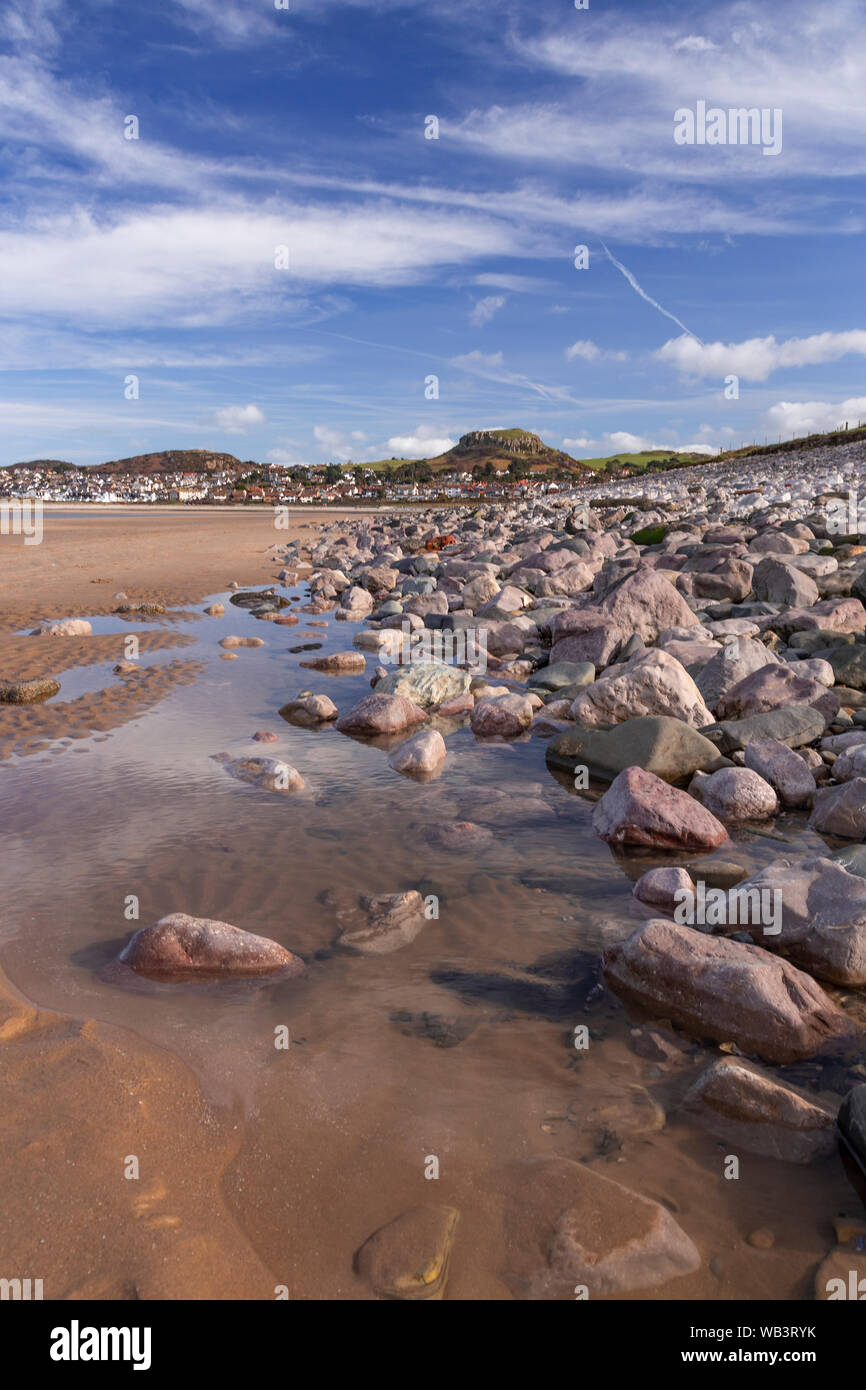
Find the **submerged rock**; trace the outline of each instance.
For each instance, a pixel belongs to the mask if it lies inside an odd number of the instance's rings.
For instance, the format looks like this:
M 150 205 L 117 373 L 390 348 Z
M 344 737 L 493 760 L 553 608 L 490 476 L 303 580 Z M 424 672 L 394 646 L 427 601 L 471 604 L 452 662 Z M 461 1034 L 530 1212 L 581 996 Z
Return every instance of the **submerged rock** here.
M 607 984 L 623 999 L 657 1017 L 667 1018 L 695 1037 L 711 1037 L 720 1042 L 734 1042 L 740 1050 L 774 1063 L 786 1063 L 814 1056 L 832 1047 L 854 1041 L 859 1029 L 810 977 L 789 963 L 756 946 L 700 933 L 692 928 L 659 918 L 645 922 L 628 938 L 607 948 L 602 963 Z
M 517 1296 L 533 1300 L 574 1298 L 577 1286 L 585 1288 L 589 1299 L 657 1288 L 678 1277 L 693 1273 L 701 1266 L 701 1257 L 693 1242 L 664 1206 L 584 1165 L 562 1157 L 544 1156 L 514 1166 L 517 1191 L 506 1210 L 507 1281 Z
M 446 1286 L 452 1247 L 459 1214 L 456 1209 L 442 1205 L 422 1205 L 409 1210 L 375 1232 L 356 1254 L 356 1270 L 382 1298 L 441 1301 Z
M 341 912 L 338 917 L 343 930 L 337 942 L 341 947 L 364 954 L 389 954 L 412 942 L 423 928 L 426 922 L 423 898 L 415 890 L 396 894 L 361 897 L 359 908 Z
M 794 1163 L 808 1163 L 827 1156 L 836 1148 L 835 1111 L 829 1105 L 814 1102 L 809 1096 L 776 1078 L 755 1064 L 740 1059 L 725 1058 L 716 1062 L 702 1074 L 687 1094 L 683 1105 L 709 1129 L 731 1147 Z
M 230 755 L 223 753 L 211 756 L 234 778 L 273 792 L 288 794 L 304 789 L 305 783 L 304 778 L 295 768 L 280 760 L 261 757 L 252 757 L 232 759 Z
M 302 973 L 305 967 L 303 961 L 271 939 L 258 936 L 224 922 L 175 913 L 137 931 L 121 953 L 119 959 L 137 973 L 153 978 L 215 977 L 281 974 L 291 977 Z

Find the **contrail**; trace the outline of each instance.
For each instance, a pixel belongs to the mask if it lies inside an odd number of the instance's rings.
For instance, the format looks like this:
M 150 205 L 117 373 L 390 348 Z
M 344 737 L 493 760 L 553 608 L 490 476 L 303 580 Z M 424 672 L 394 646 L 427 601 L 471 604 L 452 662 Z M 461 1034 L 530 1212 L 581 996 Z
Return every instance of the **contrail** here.
M 623 275 L 632 287 L 642 298 L 675 323 L 690 337 L 703 346 L 700 339 L 688 329 L 684 323 L 672 313 L 667 310 L 643 290 L 632 273 L 619 261 L 611 253 L 603 241 L 600 242 L 609 260 Z

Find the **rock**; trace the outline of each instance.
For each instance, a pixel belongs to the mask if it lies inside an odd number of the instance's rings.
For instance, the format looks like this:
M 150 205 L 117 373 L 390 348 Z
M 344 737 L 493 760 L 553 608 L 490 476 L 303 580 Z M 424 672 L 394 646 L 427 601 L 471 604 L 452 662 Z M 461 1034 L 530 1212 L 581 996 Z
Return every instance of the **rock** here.
M 781 908 L 778 932 L 766 932 L 759 923 L 744 928 L 769 949 L 780 951 L 797 965 L 822 979 L 841 985 L 866 985 L 866 880 L 851 872 L 841 863 L 820 855 L 793 863 L 784 860 L 767 865 L 738 886 L 738 893 L 748 893 L 752 901 L 776 901 Z
M 129 674 L 137 674 L 141 668 L 137 662 L 128 660 L 121 660 L 112 668 L 114 674 L 122 675 Z
M 862 1301 L 866 1287 L 866 1256 L 853 1249 L 839 1246 L 830 1252 L 815 1273 L 814 1295 L 817 1301 L 855 1300 Z
M 760 1227 L 749 1233 L 747 1240 L 748 1244 L 754 1248 L 762 1250 L 768 1250 L 774 1247 L 775 1241 L 775 1236 L 771 1229 L 766 1227 Z
M 257 976 L 275 974 L 293 977 L 303 972 L 304 965 L 300 958 L 270 939 L 255 935 L 224 922 L 176 913 L 167 916 L 135 933 L 121 953 L 120 960 L 137 973 L 156 979 L 181 979 L 187 977 Z
M 678 790 L 653 774 L 638 767 L 629 767 L 616 777 L 593 811 L 593 826 L 597 834 L 608 843 L 652 846 L 659 848 L 700 850 L 716 848 L 728 839 L 727 832 L 717 819 L 686 793 Z
M 852 1088 L 846 1095 L 839 1112 L 837 1121 L 839 1133 L 844 1143 L 862 1170 L 866 1174 L 866 1084 L 860 1083 Z
M 224 661 L 231 661 L 238 660 L 237 653 L 229 651 L 230 652 L 224 652 L 220 654 L 220 659 Z
M 749 718 L 754 715 L 795 705 L 806 705 L 820 710 L 828 726 L 838 712 L 840 704 L 838 697 L 821 683 L 799 675 L 795 667 L 777 664 L 765 666 L 747 676 L 720 698 L 717 704 L 717 710 L 720 720 Z
M 834 673 L 835 679 L 842 685 L 858 691 L 866 691 L 866 645 L 857 643 L 831 649 L 828 653 L 827 660 Z
M 336 727 L 340 732 L 367 737 L 397 734 L 424 722 L 428 715 L 405 696 L 394 694 L 383 694 L 378 692 L 364 697 L 346 713 L 337 720 Z
M 360 651 L 350 650 L 337 652 L 300 662 L 301 667 L 331 674 L 362 674 L 366 668 L 366 659 Z
M 119 614 L 136 614 L 144 616 L 157 616 L 165 613 L 166 609 L 163 604 L 156 602 L 123 602 L 114 611 Z
M 713 857 L 705 859 L 689 859 L 687 872 L 695 884 L 701 880 L 707 887 L 730 888 L 739 883 L 748 876 L 747 868 L 736 862 Z
M 253 741 L 270 743 L 279 741 L 275 733 L 269 731 L 257 730 L 252 736 Z
M 532 680 L 533 687 L 549 691 L 558 691 L 564 687 L 578 684 L 585 687 L 595 680 L 595 668 L 590 662 L 556 662 L 534 673 Z
M 866 777 L 857 777 L 838 786 L 819 788 L 815 794 L 813 810 L 809 820 L 809 827 L 821 833 L 850 839 L 863 840 L 866 836 Z
M 342 594 L 340 602 L 341 609 L 353 616 L 362 617 L 370 613 L 373 607 L 373 597 L 368 590 L 357 585 L 353 585 Z
M 459 1214 L 452 1206 L 422 1205 L 407 1211 L 380 1229 L 365 1242 L 356 1255 L 356 1270 L 380 1296 L 392 1299 L 441 1301 L 447 1280 L 451 1252 Z
M 410 826 L 410 833 L 434 849 L 457 853 L 476 853 L 487 848 L 493 839 L 493 832 L 488 828 L 466 820 L 461 822 L 438 822 L 420 826 L 416 825 Z
M 792 705 L 786 708 L 776 709 L 739 720 L 722 721 L 706 728 L 701 732 L 724 753 L 746 748 L 751 741 L 773 739 L 795 748 L 810 743 L 821 736 L 826 728 L 826 722 L 822 712 L 810 705 Z
M 213 617 L 221 617 L 225 615 L 225 608 L 221 603 L 216 602 L 204 609 L 205 615 Z
M 424 902 L 417 890 L 395 894 L 360 898 L 360 909 L 339 913 L 339 919 L 343 930 L 337 941 L 341 947 L 364 954 L 389 954 L 414 940 L 425 925 Z
M 804 1093 L 776 1078 L 755 1064 L 736 1058 L 722 1058 L 702 1073 L 685 1097 L 684 1107 L 732 1150 L 741 1149 L 775 1159 L 802 1164 L 826 1157 L 836 1149 L 835 1112 L 829 1105 L 817 1103 Z
M 472 712 L 475 702 L 473 695 L 468 691 L 456 697 L 445 700 L 437 707 L 436 712 L 440 715 L 447 718 L 456 718 Z
M 633 888 L 633 896 L 641 903 L 656 909 L 671 917 L 679 900 L 677 894 L 684 892 L 693 893 L 694 887 L 690 874 L 683 868 L 653 868 L 640 877 Z
M 89 621 L 82 619 L 68 618 L 44 623 L 34 629 L 31 635 L 41 635 L 67 637 L 92 636 L 92 627 Z
M 246 648 L 255 648 L 264 646 L 264 639 L 253 637 L 242 637 L 233 635 L 229 635 L 220 640 L 219 645 L 225 649 Z
M 855 845 L 846 846 L 829 856 L 832 862 L 840 864 L 855 876 L 866 878 L 866 845 Z
M 389 764 L 395 771 L 412 775 L 436 773 L 446 757 L 446 746 L 442 735 L 435 729 L 417 733 L 393 750 L 388 759 Z
M 777 796 L 771 785 L 756 772 L 748 768 L 735 767 L 717 770 L 708 776 L 700 774 L 691 785 L 690 790 L 712 814 L 724 823 L 762 820 L 774 816 L 779 809 Z
M 533 717 L 533 707 L 528 698 L 523 695 L 510 693 L 505 695 L 481 698 L 474 708 L 470 722 L 473 733 L 479 738 L 495 737 L 510 738 L 520 735 L 531 725 Z
M 655 641 L 664 629 L 674 627 L 700 628 L 700 621 L 671 583 L 655 570 L 642 567 L 611 587 L 597 605 L 603 616 L 613 621 L 623 634 L 637 633 L 646 643 Z
M 0 680 L 0 703 L 17 704 L 39 703 L 49 699 L 58 694 L 61 688 L 60 682 L 53 678 L 39 677 L 25 680 Z
M 610 781 L 627 767 L 639 766 L 671 783 L 689 777 L 697 770 L 713 770 L 720 762 L 719 750 L 713 743 L 679 720 L 666 716 L 646 716 L 627 720 L 610 731 L 587 730 L 578 728 L 557 734 L 546 748 L 546 759 L 553 766 L 571 771 L 580 766 L 586 766 L 592 776 Z
M 338 718 L 338 708 L 327 695 L 310 692 L 303 692 L 279 710 L 279 715 L 288 722 L 304 727 L 315 727 Z
M 778 739 L 755 739 L 745 748 L 745 767 L 757 773 L 774 789 L 782 805 L 787 808 L 811 807 L 816 789 L 815 776 L 801 757 Z
M 657 714 L 676 718 L 696 729 L 712 722 L 712 714 L 705 704 L 695 683 L 680 663 L 668 653 L 660 650 L 650 650 L 640 654 L 617 668 L 616 674 L 596 680 L 576 699 L 571 709 L 572 717 L 584 728 L 600 728 L 621 723 L 631 718 Z
M 427 710 L 446 701 L 459 698 L 467 692 L 472 678 L 469 672 L 435 662 L 415 662 L 386 675 L 376 688 L 381 693 L 404 695 L 421 709 Z
M 721 697 L 734 687 L 747 676 L 765 666 L 778 664 L 778 658 L 760 642 L 752 640 L 746 636 L 737 636 L 735 640 L 725 643 L 720 651 L 713 655 L 696 677 L 697 688 L 707 705 L 715 709 Z
M 302 790 L 306 783 L 300 773 L 288 764 L 279 760 L 259 757 L 233 759 L 226 753 L 213 755 L 214 760 L 220 763 L 232 777 L 270 791 L 289 794 Z
M 854 1039 L 858 1029 L 807 974 L 759 947 L 702 933 L 658 917 L 642 924 L 630 937 L 607 948 L 603 958 L 603 972 L 608 984 L 621 998 L 654 1016 L 665 1018 L 694 1036 L 734 1043 L 739 1049 L 773 1063 L 787 1063 L 813 1056 Z
M 806 573 L 787 565 L 780 560 L 768 557 L 755 566 L 752 583 L 757 599 L 792 607 L 809 608 L 818 602 L 820 596 L 817 585 Z
M 702 1261 L 695 1246 L 667 1209 L 659 1203 L 625 1187 L 589 1167 L 558 1156 L 538 1156 L 514 1166 L 518 1193 L 506 1207 L 507 1282 L 517 1295 L 530 1300 L 573 1299 L 577 1288 L 585 1288 L 590 1299 L 657 1288 L 698 1269 Z

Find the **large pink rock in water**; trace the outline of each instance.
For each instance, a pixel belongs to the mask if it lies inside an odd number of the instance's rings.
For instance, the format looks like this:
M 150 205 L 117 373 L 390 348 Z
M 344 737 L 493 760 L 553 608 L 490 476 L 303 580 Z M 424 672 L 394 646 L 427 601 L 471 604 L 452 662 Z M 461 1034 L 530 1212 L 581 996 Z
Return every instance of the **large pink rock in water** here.
M 397 734 L 427 720 L 427 714 L 406 697 L 394 694 L 374 694 L 365 697 L 338 719 L 335 727 L 341 732 L 369 736 Z
M 739 1049 L 774 1063 L 788 1063 L 813 1056 L 835 1044 L 853 1040 L 859 1030 L 811 977 L 761 948 L 699 932 L 692 928 L 658 918 L 643 923 L 629 938 L 608 948 L 602 960 L 605 978 L 612 989 L 625 1000 L 658 1017 L 665 1017 L 694 1036 L 735 1043 Z
M 593 825 L 597 834 L 608 843 L 643 845 L 661 848 L 698 850 L 713 849 L 728 840 L 727 831 L 717 819 L 688 794 L 671 786 L 655 775 L 637 767 L 630 767 L 619 773 L 593 811 Z
M 196 918 L 182 913 L 175 913 L 137 931 L 121 953 L 120 960 L 138 973 L 154 978 L 256 976 L 280 973 L 289 976 L 299 975 L 305 968 L 302 960 L 272 940 L 245 931 L 222 921 Z

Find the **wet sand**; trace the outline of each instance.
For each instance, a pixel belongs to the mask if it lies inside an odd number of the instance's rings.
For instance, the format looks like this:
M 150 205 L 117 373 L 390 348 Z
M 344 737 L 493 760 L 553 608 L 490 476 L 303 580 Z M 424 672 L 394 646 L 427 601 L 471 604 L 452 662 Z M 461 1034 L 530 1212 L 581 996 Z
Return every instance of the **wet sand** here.
M 259 516 L 50 519 L 42 548 L 0 537 L 0 675 L 58 674 L 62 694 L 44 706 L 2 709 L 6 757 L 0 765 L 0 878 L 5 908 L 0 926 L 0 1181 L 6 1194 L 0 1219 L 3 1274 L 44 1279 L 45 1298 L 266 1298 L 285 1285 L 293 1299 L 369 1299 L 375 1295 L 354 1268 L 354 1253 L 373 1231 L 418 1203 L 445 1202 L 461 1212 L 445 1299 L 520 1299 L 549 1234 L 543 1196 L 526 1161 L 549 1154 L 577 1160 L 666 1205 L 700 1250 L 700 1270 L 634 1297 L 710 1300 L 808 1297 L 815 1269 L 833 1242 L 833 1218 L 860 1207 L 837 1155 L 807 1168 L 745 1155 L 737 1183 L 724 1179 L 724 1146 L 691 1124 L 678 1105 L 709 1056 L 706 1047 L 684 1043 L 681 1059 L 656 1063 L 634 1052 L 636 1023 L 598 983 L 598 950 L 642 919 L 631 899 L 633 865 L 623 865 L 589 830 L 591 805 L 545 771 L 543 739 L 485 746 L 452 724 L 443 776 L 423 785 L 390 771 L 383 751 L 327 730 L 296 729 L 278 718 L 277 709 L 305 686 L 329 693 L 342 710 L 369 690 L 369 674 L 331 677 L 303 669 L 288 648 L 312 640 L 345 651 L 357 626 L 302 614 L 297 628 L 259 622 L 228 603 L 228 581 L 256 587 L 275 579 L 272 527 Z M 272 938 L 306 958 L 307 974 L 286 983 L 193 986 L 114 979 L 109 965 L 132 930 L 174 910 L 218 918 Z M 437 896 L 441 913 L 407 949 L 379 958 L 334 951 L 339 906 L 359 896 L 412 889 Z M 490 844 L 471 855 L 433 852 L 422 838 L 424 824 L 459 818 L 484 789 L 511 794 L 508 817 L 480 808 L 494 832 Z M 282 756 L 307 778 L 304 792 L 281 798 L 231 780 L 213 754 Z M 74 639 L 13 636 L 43 617 L 102 616 L 112 630 Z M 119 590 L 172 610 L 138 625 L 109 617 Z M 751 869 L 779 853 L 775 842 L 743 832 L 726 851 Z M 112 674 L 126 631 L 141 633 L 142 671 L 127 678 Z M 563 991 L 510 989 L 508 972 L 540 965 Z M 265 646 L 223 663 L 217 641 L 228 632 L 262 636 Z M 821 844 L 800 815 L 783 815 L 776 827 L 803 844 Z M 817 1064 L 788 1070 L 820 1091 L 834 1081 Z M 773 1249 L 755 1249 L 746 1239 L 759 1226 L 774 1231 Z M 571 1032 L 585 1022 L 591 1047 L 577 1054 Z M 227 616 L 203 617 L 204 602 L 219 596 Z M 270 746 L 250 741 L 256 728 L 278 735 Z M 274 1048 L 278 1027 L 289 1028 L 290 1048 Z M 429 1156 L 439 1158 L 439 1180 L 424 1177 Z M 138 899 L 139 919 L 124 916 L 130 894 Z M 123 1176 L 134 1154 L 140 1177 Z

